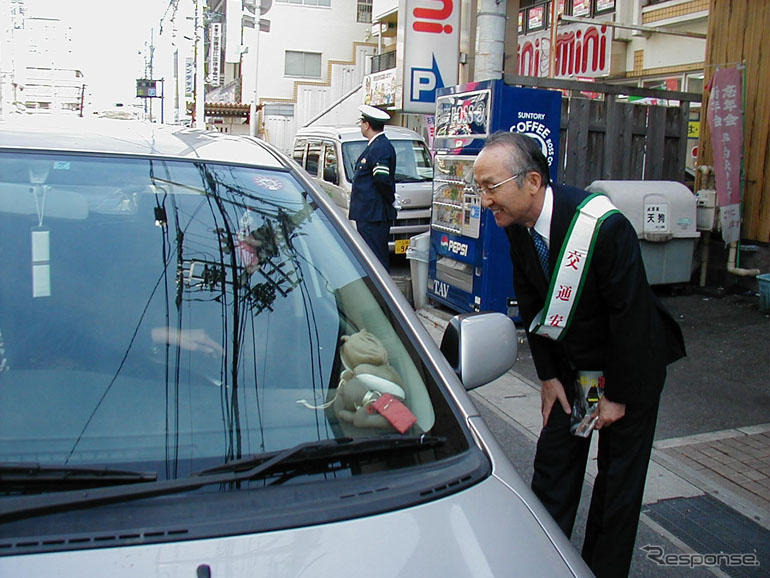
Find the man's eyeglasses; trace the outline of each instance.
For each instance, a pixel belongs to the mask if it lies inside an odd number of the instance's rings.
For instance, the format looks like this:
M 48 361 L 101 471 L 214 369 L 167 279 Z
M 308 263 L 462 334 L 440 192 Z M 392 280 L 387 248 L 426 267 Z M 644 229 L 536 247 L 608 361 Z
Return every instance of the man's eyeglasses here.
M 518 172 L 498 183 L 491 185 L 479 185 L 475 183 L 475 182 L 471 184 L 472 189 L 480 196 L 486 196 L 493 193 L 492 192 L 496 189 L 501 186 L 522 175 L 525 172 Z

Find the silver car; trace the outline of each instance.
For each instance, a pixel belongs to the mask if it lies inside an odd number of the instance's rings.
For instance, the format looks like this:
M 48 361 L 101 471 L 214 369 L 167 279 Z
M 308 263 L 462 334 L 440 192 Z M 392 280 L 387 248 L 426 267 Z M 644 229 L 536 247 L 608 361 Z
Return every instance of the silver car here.
M 458 317 L 449 324 L 441 352 L 354 230 L 294 162 L 256 139 L 122 121 L 88 122 L 80 118 L 56 128 L 26 121 L 0 124 L 0 575 L 5 576 L 358 576 L 583 576 L 591 573 L 507 460 L 464 391 L 500 376 L 516 359 L 516 335 L 510 319 L 498 314 Z

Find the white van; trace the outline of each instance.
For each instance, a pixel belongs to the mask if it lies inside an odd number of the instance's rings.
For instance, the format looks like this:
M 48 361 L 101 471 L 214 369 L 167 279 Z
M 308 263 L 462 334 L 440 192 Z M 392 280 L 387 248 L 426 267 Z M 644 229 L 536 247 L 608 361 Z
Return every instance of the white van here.
M 405 254 L 410 237 L 428 230 L 430 225 L 433 169 L 431 155 L 423 139 L 415 132 L 401 127 L 385 126 L 385 133 L 393 145 L 397 156 L 396 179 L 396 194 L 397 216 L 390 235 L 389 248 L 392 253 Z M 349 204 L 356 161 L 368 143 L 358 125 L 343 126 L 321 126 L 301 129 L 294 139 L 293 158 L 308 171 L 337 204 L 347 212 Z

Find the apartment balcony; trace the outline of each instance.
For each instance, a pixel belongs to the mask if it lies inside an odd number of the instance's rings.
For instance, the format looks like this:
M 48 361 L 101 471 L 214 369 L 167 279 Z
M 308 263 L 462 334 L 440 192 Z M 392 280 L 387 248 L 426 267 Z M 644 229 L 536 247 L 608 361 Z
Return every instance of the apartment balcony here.
M 371 72 L 372 74 L 383 71 L 395 68 L 396 66 L 396 50 L 372 56 Z
M 642 8 L 641 20 L 643 25 L 659 26 L 663 26 L 671 24 L 678 24 L 691 21 L 707 19 L 709 10 L 709 0 L 667 0 L 669 1 L 652 3 Z

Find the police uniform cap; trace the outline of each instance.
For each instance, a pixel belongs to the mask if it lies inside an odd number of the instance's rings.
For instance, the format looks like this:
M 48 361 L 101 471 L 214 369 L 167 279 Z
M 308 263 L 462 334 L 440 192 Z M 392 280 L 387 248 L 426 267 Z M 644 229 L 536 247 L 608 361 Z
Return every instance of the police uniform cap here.
M 358 108 L 361 113 L 364 120 L 370 121 L 375 121 L 379 123 L 384 123 L 391 119 L 390 114 L 385 111 L 377 108 L 370 105 L 360 105 Z

